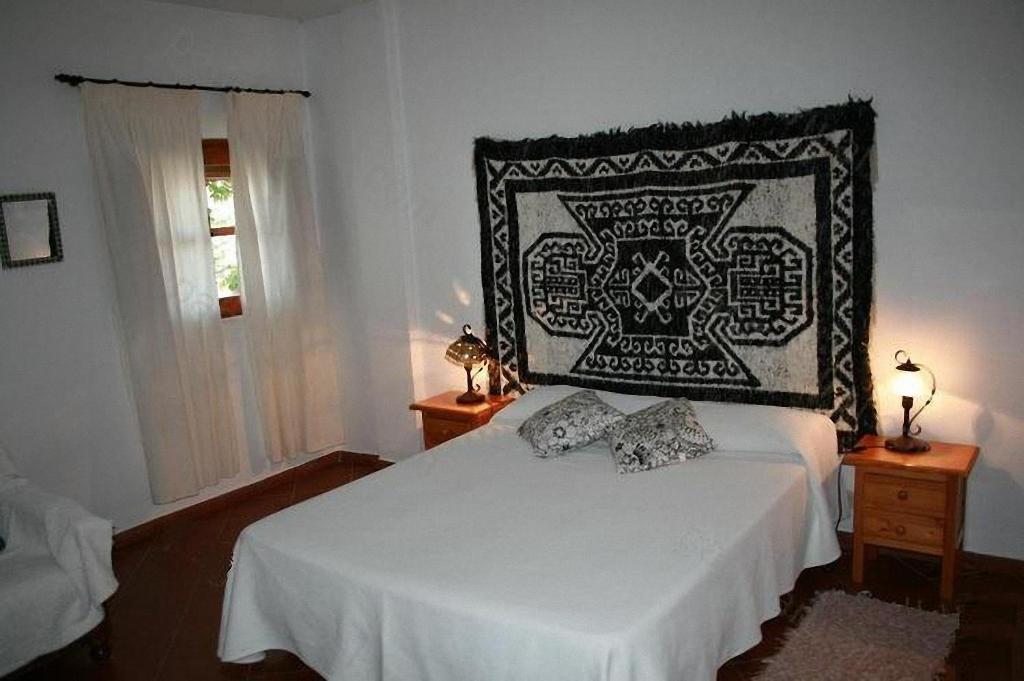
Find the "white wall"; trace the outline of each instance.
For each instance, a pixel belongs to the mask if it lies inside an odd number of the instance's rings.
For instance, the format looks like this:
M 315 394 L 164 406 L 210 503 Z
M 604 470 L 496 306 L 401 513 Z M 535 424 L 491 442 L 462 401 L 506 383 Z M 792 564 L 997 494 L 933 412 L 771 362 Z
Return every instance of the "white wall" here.
M 195 498 L 157 508 L 151 503 L 139 432 L 126 387 L 115 326 L 113 278 L 98 213 L 77 90 L 53 81 L 55 72 L 164 81 L 252 84 L 267 87 L 294 87 L 303 83 L 299 28 L 297 22 L 252 17 L 136 0 L 20 0 L 5 2 L 0 31 L 0 193 L 55 191 L 66 258 L 63 263 L 0 271 L 0 433 L 22 471 L 47 489 L 70 496 L 124 528 L 178 507 L 246 483 L 270 473 L 261 449 L 245 374 L 243 318 L 225 322 L 236 408 L 250 447 L 242 473 Z
M 386 50 L 386 32 L 378 4 L 368 3 L 350 8 L 347 12 L 304 24 L 304 49 L 309 88 L 316 91 L 309 104 L 320 225 L 331 297 L 339 306 L 340 352 L 347 449 L 402 456 L 419 450 L 420 445 L 414 414 L 407 409 L 413 394 L 409 333 L 414 261 L 409 236 L 399 136 L 389 70 L 392 62 Z
M 383 292 L 359 291 L 356 297 L 392 323 L 370 336 L 398 346 L 403 331 L 410 335 L 414 394 L 421 396 L 459 385 L 458 371 L 441 360 L 443 348 L 464 320 L 482 327 L 477 216 L 471 155 L 473 138 L 574 134 L 659 121 L 717 120 L 732 111 L 786 111 L 845 100 L 849 94 L 874 97 L 877 112 L 876 305 L 871 354 L 877 379 L 885 379 L 898 347 L 936 369 L 941 391 L 922 419 L 927 437 L 980 443 L 983 455 L 970 481 L 966 541 L 969 550 L 1024 558 L 1024 364 L 1019 347 L 1024 331 L 1024 224 L 1024 127 L 1024 4 L 1011 0 L 972 3 L 636 0 L 630 3 L 575 0 L 384 0 L 304 25 L 310 84 L 323 94 L 315 127 L 323 144 L 319 166 L 331 182 L 321 184 L 321 210 L 339 206 L 356 242 L 334 249 L 335 263 L 367 286 L 391 274 Z M 374 388 L 373 400 L 397 413 L 410 399 L 408 382 L 392 377 Z M 364 365 L 367 374 L 404 370 L 406 356 L 396 350 Z M 898 401 L 882 395 L 883 426 L 894 429 Z M 365 447 L 388 452 L 391 447 L 366 431 Z M 397 268 L 408 268 L 413 276 L 400 287 Z M 398 419 L 393 429 L 411 429 L 409 419 Z M 412 264 L 395 255 L 412 252 Z

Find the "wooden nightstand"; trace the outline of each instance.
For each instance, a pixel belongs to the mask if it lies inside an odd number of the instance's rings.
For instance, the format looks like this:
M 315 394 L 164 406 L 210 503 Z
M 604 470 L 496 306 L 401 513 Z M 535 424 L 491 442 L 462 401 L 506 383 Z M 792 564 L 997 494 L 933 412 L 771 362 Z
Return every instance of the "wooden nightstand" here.
M 452 390 L 411 404 L 409 409 L 422 412 L 424 448 L 428 449 L 483 425 L 490 421 L 493 415 L 509 404 L 514 398 L 506 396 L 488 396 L 486 401 L 471 405 L 458 404 L 455 399 L 462 391 Z
M 966 481 L 979 453 L 977 446 L 934 442 L 929 452 L 906 454 L 889 451 L 884 448 L 884 437 L 868 435 L 857 443 L 864 450 L 844 456 L 843 463 L 855 467 L 853 583 L 863 583 L 865 545 L 902 549 L 942 557 L 940 595 L 947 603 L 952 601 L 959 549 L 962 541 Z

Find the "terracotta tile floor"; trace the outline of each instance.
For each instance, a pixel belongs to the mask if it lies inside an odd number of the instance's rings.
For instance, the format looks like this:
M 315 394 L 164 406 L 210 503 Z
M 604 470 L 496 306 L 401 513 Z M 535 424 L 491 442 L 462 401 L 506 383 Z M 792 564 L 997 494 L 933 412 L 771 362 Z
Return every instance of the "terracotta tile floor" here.
M 255 665 L 220 664 L 215 654 L 224 581 L 234 541 L 242 528 L 268 514 L 378 470 L 384 464 L 344 459 L 303 478 L 274 487 L 222 511 L 172 525 L 149 539 L 115 551 L 114 564 L 121 586 L 109 602 L 112 658 L 102 666 L 91 662 L 86 645 L 80 642 L 30 665 L 3 681 L 115 680 L 202 681 L 209 679 L 241 679 L 289 681 L 321 679 L 292 655 L 280 652 Z M 965 569 L 958 584 L 958 607 L 961 612 L 961 625 L 951 659 L 958 681 L 1024 680 L 1024 578 Z M 763 625 L 764 642 L 725 665 L 718 674 L 719 681 L 739 681 L 752 678 L 762 666 L 762 660 L 777 650 L 786 631 L 793 626 L 803 605 L 819 590 L 831 588 L 849 589 L 849 561 L 846 555 L 836 565 L 804 571 L 792 595 L 784 597 L 785 613 Z M 936 607 L 938 568 L 934 563 L 883 554 L 869 564 L 866 587 L 885 600 Z

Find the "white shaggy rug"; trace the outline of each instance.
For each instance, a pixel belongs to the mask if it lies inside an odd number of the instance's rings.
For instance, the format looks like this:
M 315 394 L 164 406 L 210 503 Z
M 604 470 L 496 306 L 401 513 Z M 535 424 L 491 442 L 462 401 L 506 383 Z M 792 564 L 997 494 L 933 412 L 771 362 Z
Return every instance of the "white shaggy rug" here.
M 863 595 L 852 595 L 839 591 L 826 591 L 817 595 L 797 627 L 788 634 L 780 651 L 766 661 L 767 668 L 757 677 L 757 681 L 930 681 L 944 669 L 944 662 L 959 623 L 958 614 L 944 614 L 888 603 Z

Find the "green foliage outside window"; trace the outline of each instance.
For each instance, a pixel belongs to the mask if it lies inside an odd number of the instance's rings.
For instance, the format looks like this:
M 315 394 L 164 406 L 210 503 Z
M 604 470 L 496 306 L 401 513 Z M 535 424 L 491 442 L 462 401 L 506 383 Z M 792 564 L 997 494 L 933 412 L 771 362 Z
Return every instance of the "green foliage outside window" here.
M 240 291 L 240 273 L 235 235 L 212 236 L 215 273 L 219 297 L 238 295 Z M 235 220 L 231 181 L 227 179 L 207 180 L 208 209 L 209 228 L 235 227 Z
M 218 202 L 223 202 L 232 198 L 232 188 L 231 181 L 226 179 L 220 180 L 209 180 L 207 183 L 208 194 L 211 199 Z

